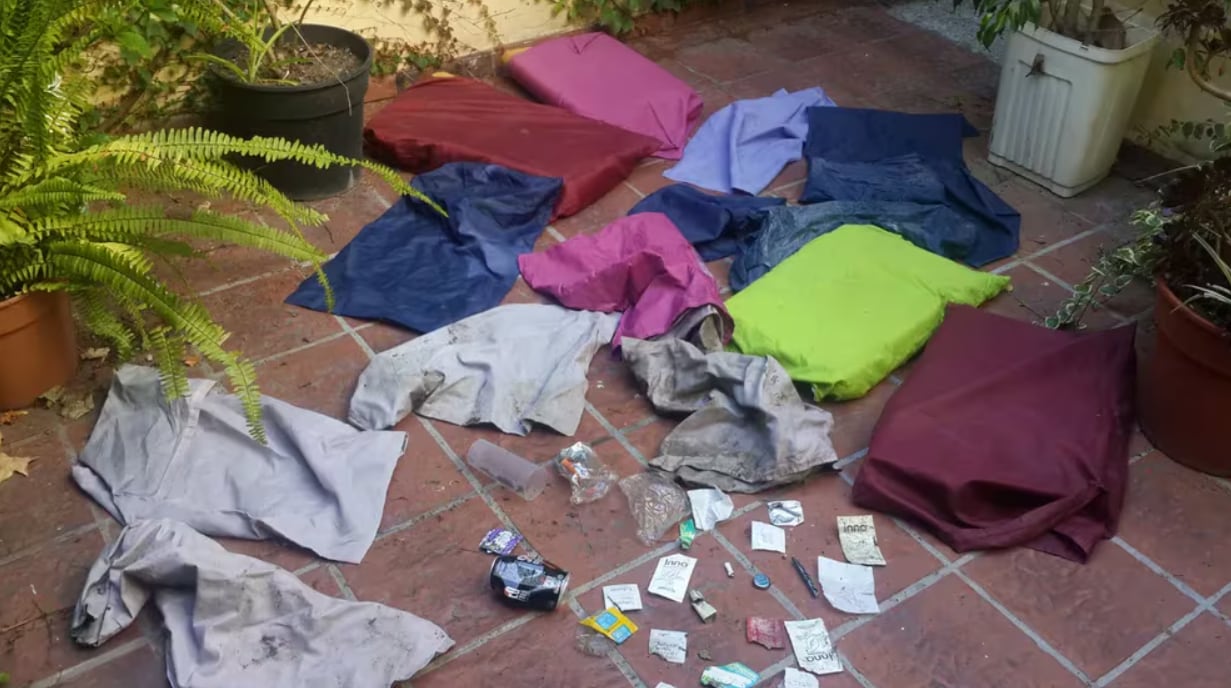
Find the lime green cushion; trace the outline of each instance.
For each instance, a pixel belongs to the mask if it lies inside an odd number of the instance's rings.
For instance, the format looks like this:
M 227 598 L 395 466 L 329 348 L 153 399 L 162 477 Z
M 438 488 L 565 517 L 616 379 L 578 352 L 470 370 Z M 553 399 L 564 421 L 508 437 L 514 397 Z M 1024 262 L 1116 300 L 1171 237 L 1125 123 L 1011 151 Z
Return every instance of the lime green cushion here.
M 978 272 L 916 247 L 901 237 L 870 225 L 846 225 L 815 239 L 726 303 L 735 322 L 734 343 L 743 353 L 774 356 L 795 380 L 811 383 L 816 398 L 850 399 L 860 397 L 919 350 L 942 320 L 948 302 L 977 306 L 1008 287 L 1009 278 Z

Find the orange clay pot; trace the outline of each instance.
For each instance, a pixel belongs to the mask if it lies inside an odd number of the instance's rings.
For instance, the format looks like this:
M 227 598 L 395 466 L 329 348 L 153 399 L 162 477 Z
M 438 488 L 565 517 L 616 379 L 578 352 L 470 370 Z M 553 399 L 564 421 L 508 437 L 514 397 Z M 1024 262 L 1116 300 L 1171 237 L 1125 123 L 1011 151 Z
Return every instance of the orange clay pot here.
M 1153 445 L 1174 460 L 1199 471 L 1220 476 L 1231 476 L 1231 332 L 1223 331 L 1184 305 L 1161 280 L 1156 284 L 1158 296 L 1155 313 L 1157 328 L 1157 345 L 1155 353 L 1146 365 L 1140 386 L 1139 413 L 1142 429 Z
M 64 292 L 33 292 L 0 301 L 0 411 L 27 407 L 50 388 L 67 383 L 75 373 L 78 362 L 75 331 L 68 294 Z

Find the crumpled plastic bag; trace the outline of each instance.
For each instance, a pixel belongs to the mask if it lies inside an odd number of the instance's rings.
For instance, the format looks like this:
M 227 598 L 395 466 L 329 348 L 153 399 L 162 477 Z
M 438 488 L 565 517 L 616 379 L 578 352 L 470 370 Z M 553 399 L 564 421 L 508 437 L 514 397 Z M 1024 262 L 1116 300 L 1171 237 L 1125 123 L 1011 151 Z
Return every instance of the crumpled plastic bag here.
M 687 516 L 690 508 L 686 492 L 669 477 L 659 472 L 646 472 L 627 477 L 619 481 L 619 487 L 628 500 L 630 510 L 637 524 L 637 536 L 645 546 L 653 546 L 674 525 Z
M 571 503 L 578 504 L 593 502 L 605 496 L 611 486 L 619 477 L 601 461 L 590 446 L 579 441 L 560 452 L 553 460 L 556 470 L 572 485 Z

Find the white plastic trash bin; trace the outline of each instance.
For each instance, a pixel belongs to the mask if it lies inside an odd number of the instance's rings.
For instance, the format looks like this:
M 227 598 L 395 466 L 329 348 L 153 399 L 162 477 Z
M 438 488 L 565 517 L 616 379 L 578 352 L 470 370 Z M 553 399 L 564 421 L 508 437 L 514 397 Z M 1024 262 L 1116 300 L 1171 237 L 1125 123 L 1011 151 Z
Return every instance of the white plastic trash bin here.
M 1100 49 L 1037 27 L 1015 32 L 1009 39 L 1000 81 L 989 148 L 989 161 L 1023 176 L 1064 197 L 1071 197 L 1098 183 L 1110 172 L 1149 64 L 1150 53 L 1158 39 L 1158 32 L 1128 23 L 1128 48 L 1121 50 Z

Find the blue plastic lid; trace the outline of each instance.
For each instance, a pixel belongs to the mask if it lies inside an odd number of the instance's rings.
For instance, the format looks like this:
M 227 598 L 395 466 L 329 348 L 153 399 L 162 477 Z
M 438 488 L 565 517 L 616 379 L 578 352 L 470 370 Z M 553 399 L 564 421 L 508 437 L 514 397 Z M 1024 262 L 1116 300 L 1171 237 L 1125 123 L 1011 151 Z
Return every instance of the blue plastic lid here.
M 753 583 L 754 587 L 764 590 L 770 588 L 771 582 L 768 576 L 764 574 L 756 574 L 753 579 Z

